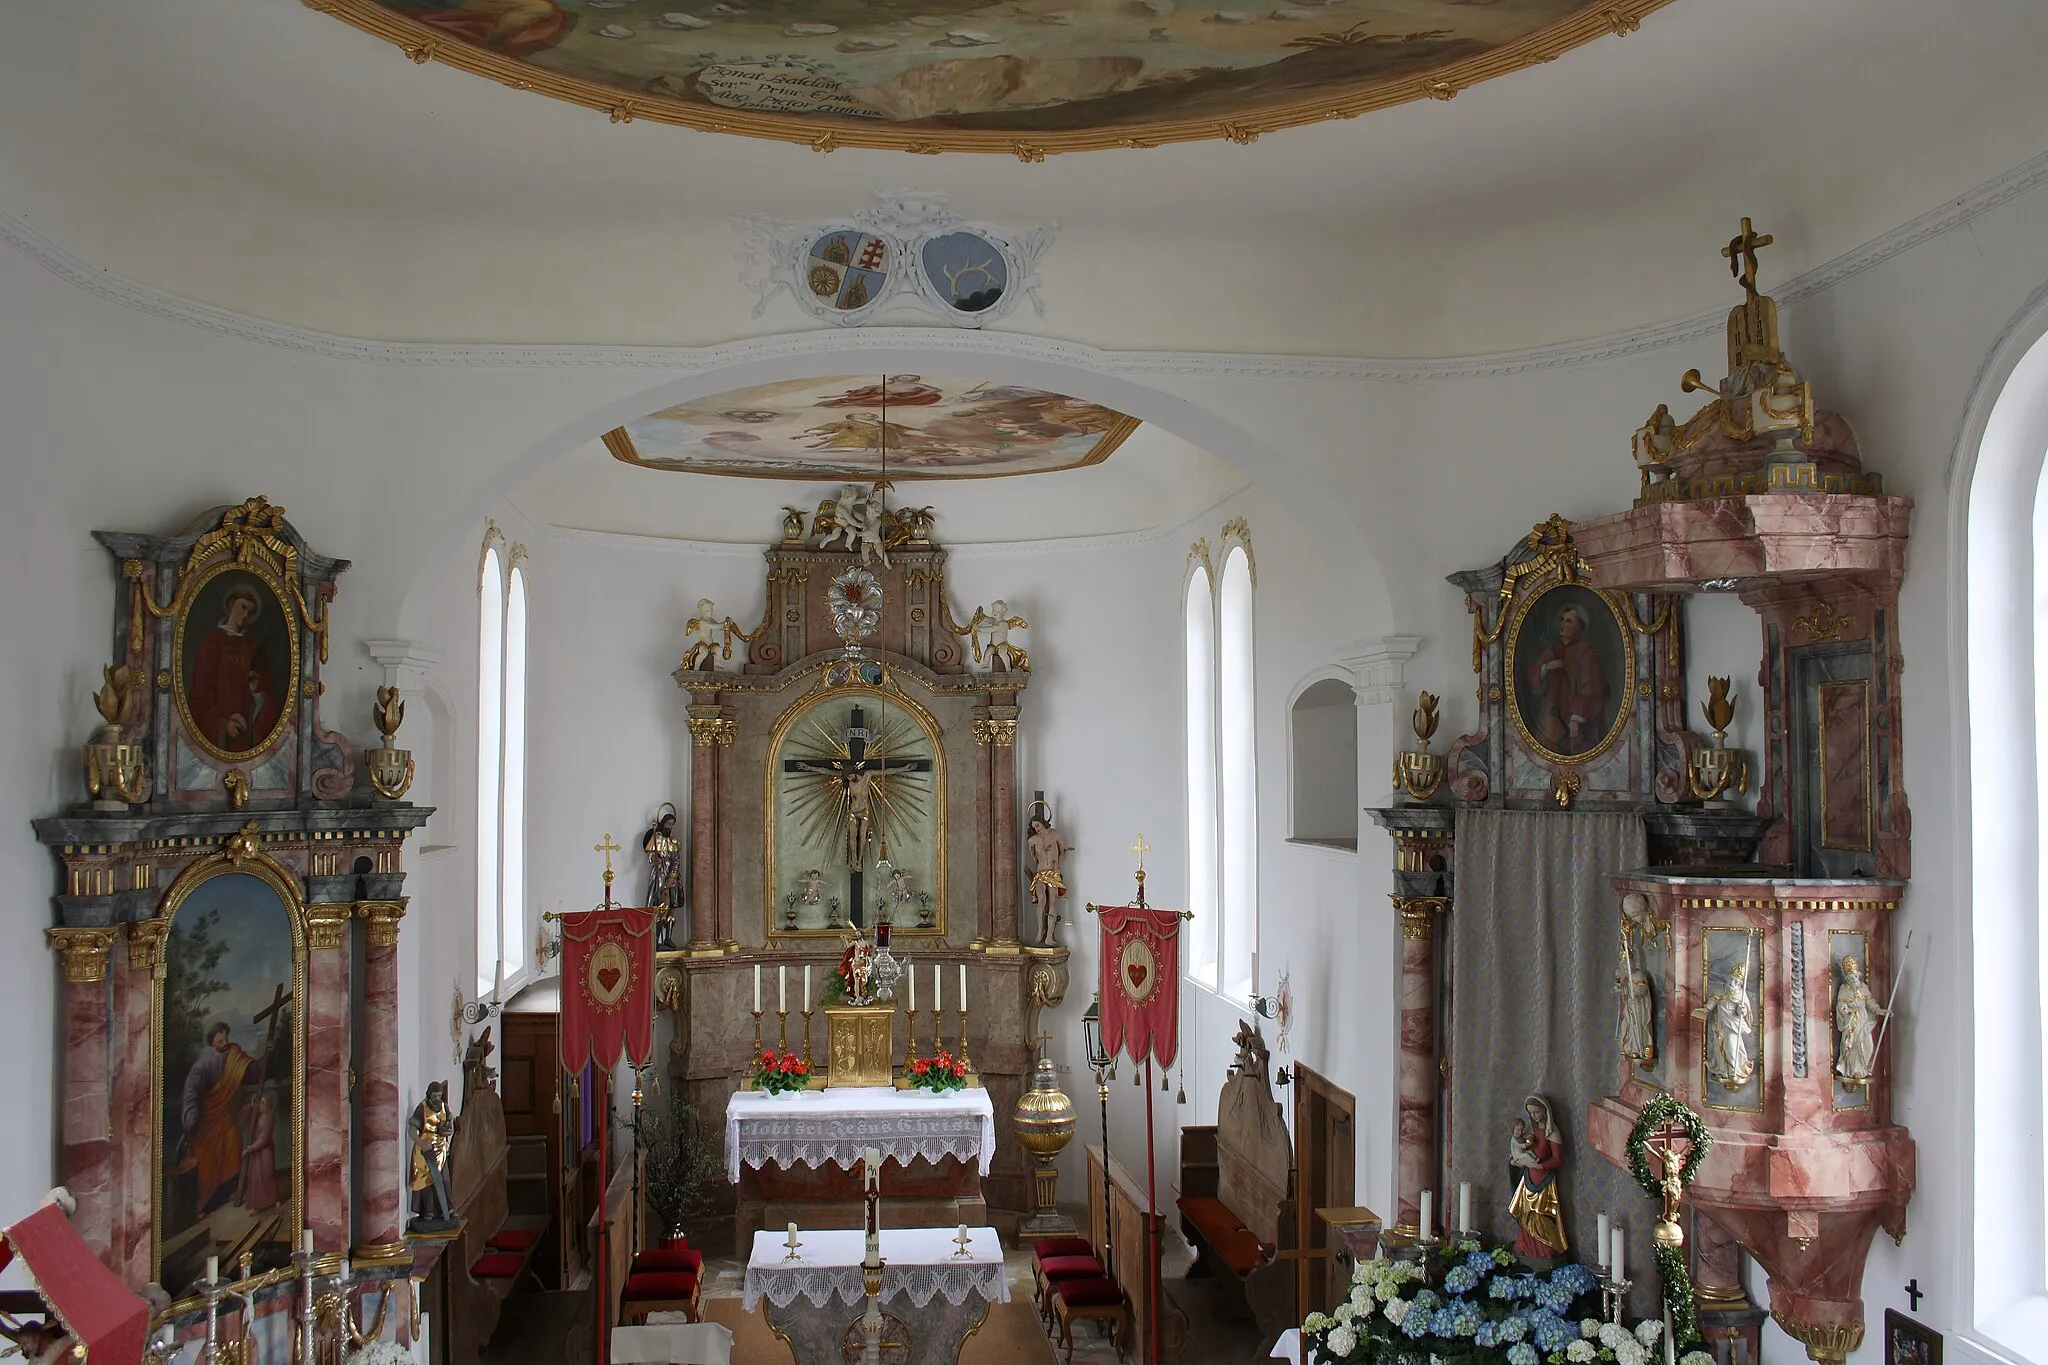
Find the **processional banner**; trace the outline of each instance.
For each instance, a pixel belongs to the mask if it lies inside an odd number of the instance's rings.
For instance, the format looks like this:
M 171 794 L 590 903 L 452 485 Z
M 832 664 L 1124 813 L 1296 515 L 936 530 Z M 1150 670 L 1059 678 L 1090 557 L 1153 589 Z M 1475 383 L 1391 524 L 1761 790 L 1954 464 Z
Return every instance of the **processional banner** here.
M 40 1292 L 95 1365 L 140 1365 L 150 1314 L 149 1305 L 104 1266 L 71 1224 L 63 1208 L 50 1202 L 0 1234 L 0 1269 L 18 1253 Z
M 561 1059 L 566 1071 L 580 1072 L 587 1061 L 607 1070 L 616 1065 L 622 1052 L 637 1066 L 645 1066 L 651 1058 L 653 1042 L 654 909 L 611 907 L 562 917 L 562 984 Z
M 1125 1050 L 1135 1063 L 1151 1055 L 1163 1067 L 1172 1065 L 1177 1053 L 1180 912 L 1138 906 L 1096 907 L 1101 930 L 1100 980 L 1101 1018 L 1104 1048 L 1113 1056 Z

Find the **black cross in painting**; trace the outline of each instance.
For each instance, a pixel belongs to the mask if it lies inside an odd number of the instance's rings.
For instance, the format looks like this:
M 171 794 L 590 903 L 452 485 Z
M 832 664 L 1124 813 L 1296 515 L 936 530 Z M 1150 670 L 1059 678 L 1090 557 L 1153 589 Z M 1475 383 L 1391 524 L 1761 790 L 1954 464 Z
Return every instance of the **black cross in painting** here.
M 823 775 L 833 778 L 840 786 L 840 813 L 846 833 L 846 863 L 850 879 L 850 915 L 853 925 L 865 926 L 864 875 L 869 835 L 875 811 L 875 792 L 870 779 L 889 772 L 930 773 L 933 764 L 929 758 L 868 757 L 867 748 L 872 735 L 866 727 L 864 709 L 856 704 L 851 710 L 849 727 L 845 732 L 846 756 L 784 759 L 784 773 Z

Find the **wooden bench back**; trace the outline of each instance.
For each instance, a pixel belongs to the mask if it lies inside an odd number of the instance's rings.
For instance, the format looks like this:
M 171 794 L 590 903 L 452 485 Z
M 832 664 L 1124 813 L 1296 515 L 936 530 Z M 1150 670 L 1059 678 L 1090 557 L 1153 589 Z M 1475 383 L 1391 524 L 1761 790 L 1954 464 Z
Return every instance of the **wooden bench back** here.
M 475 1365 L 497 1324 L 502 1301 L 495 1292 L 471 1278 L 470 1269 L 486 1252 L 486 1244 L 504 1226 L 508 1213 L 507 1170 L 508 1151 L 502 1102 L 495 1090 L 480 1086 L 469 1089 L 457 1122 L 449 1162 L 450 1193 L 456 1215 L 463 1220 L 461 1232 L 444 1258 L 451 1321 L 446 1325 L 449 1365 Z
M 1241 1073 L 1229 1077 L 1220 1096 L 1215 1137 L 1218 1199 L 1243 1222 L 1264 1247 L 1272 1248 L 1292 1247 L 1295 1242 L 1293 1149 L 1281 1110 L 1263 1076 Z

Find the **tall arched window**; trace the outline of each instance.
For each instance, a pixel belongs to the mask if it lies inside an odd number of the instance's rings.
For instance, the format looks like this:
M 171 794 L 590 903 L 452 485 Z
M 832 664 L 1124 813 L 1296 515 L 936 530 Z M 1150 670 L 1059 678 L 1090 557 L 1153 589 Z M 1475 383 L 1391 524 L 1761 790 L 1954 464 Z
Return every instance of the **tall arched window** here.
M 1221 991 L 1233 997 L 1248 997 L 1256 988 L 1258 865 L 1256 726 L 1253 610 L 1254 576 L 1248 544 L 1227 542 L 1218 595 L 1218 689 L 1219 779 L 1221 822 Z
M 1218 987 L 1220 876 L 1219 853 L 1215 617 L 1214 597 L 1205 552 L 1189 576 L 1185 594 L 1188 885 L 1191 949 L 1187 974 L 1213 989 Z
M 516 979 L 526 966 L 524 793 L 526 764 L 526 653 L 528 605 L 523 546 L 506 547 L 494 526 L 487 534 L 479 571 L 477 811 L 475 937 L 477 993 L 481 997 L 495 992 L 506 979 Z

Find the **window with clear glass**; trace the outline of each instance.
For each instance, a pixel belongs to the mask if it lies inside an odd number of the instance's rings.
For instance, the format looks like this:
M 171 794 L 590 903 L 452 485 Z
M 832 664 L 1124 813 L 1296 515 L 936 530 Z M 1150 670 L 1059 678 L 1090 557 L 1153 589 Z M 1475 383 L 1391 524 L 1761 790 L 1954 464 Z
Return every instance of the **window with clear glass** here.
M 1218 985 L 1219 919 L 1219 844 L 1217 796 L 1217 725 L 1214 597 L 1207 568 L 1198 565 L 1189 578 L 1185 595 L 1188 891 L 1191 919 L 1188 975 L 1213 989 Z
M 1218 777 L 1221 841 L 1221 980 L 1223 992 L 1236 998 L 1250 995 L 1256 987 L 1258 869 L 1257 786 L 1254 668 L 1253 582 L 1249 555 L 1242 545 L 1233 545 L 1225 556 L 1218 596 Z

